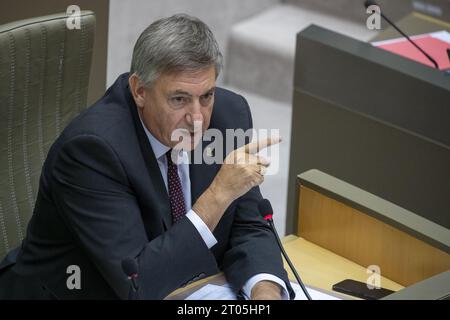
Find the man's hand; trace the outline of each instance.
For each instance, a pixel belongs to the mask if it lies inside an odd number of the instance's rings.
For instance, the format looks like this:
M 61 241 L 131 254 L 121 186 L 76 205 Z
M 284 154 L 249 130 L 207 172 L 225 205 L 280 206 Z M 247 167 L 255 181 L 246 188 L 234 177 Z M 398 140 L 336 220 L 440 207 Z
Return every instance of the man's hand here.
M 259 281 L 253 288 L 251 294 L 251 299 L 254 300 L 281 300 L 282 295 L 282 289 L 279 285 L 274 282 L 270 281 Z
M 223 214 L 231 202 L 248 192 L 252 188 L 261 184 L 264 180 L 264 174 L 270 162 L 256 154 L 261 150 L 272 145 L 280 142 L 281 138 L 269 138 L 258 141 L 252 142 L 244 146 L 233 151 L 225 158 L 224 163 L 210 186 L 198 199 L 192 208 L 205 223 L 212 232 L 215 229 Z

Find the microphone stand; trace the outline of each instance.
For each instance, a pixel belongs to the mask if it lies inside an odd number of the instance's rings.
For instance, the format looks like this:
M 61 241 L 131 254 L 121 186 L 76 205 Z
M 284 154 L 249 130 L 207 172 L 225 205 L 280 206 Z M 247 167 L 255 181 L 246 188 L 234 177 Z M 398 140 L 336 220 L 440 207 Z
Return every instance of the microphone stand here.
M 295 277 L 297 281 L 308 300 L 312 300 L 312 299 L 302 281 L 291 261 L 288 256 L 284 249 L 280 239 L 277 232 L 272 218 L 267 219 L 267 220 L 277 241 L 278 245 L 281 250 L 282 254 L 287 262 Z

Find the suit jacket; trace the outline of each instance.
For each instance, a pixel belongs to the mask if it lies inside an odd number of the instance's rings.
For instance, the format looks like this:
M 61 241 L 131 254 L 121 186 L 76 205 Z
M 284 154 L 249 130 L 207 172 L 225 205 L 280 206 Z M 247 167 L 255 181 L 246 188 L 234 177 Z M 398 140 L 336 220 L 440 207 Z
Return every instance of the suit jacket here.
M 251 276 L 260 273 L 270 273 L 284 280 L 292 293 L 274 237 L 258 212 L 257 203 L 262 197 L 257 186 L 229 206 L 213 233 L 219 242 L 209 250 L 191 221 L 185 217 L 173 225 L 168 195 L 155 157 L 138 116 L 137 109 L 128 87 L 128 74 L 122 74 L 101 99 L 73 120 L 51 147 L 43 167 L 35 209 L 29 224 L 26 237 L 20 248 L 10 253 L 2 263 L 0 274 L 0 298 L 125 299 L 131 297 L 132 288 L 121 267 L 122 259 L 131 258 L 137 262 L 139 274 L 139 297 L 145 299 L 161 299 L 177 288 L 223 269 L 228 280 L 236 289 L 240 289 Z M 249 106 L 244 98 L 227 90 L 217 88 L 210 126 L 224 133 L 226 128 L 252 128 L 252 121 Z M 208 164 L 190 165 L 191 194 L 193 204 L 210 184 L 220 168 L 219 164 Z M 72 265 L 79 266 L 81 289 L 68 289 L 67 282 L 69 277 L 68 268 Z

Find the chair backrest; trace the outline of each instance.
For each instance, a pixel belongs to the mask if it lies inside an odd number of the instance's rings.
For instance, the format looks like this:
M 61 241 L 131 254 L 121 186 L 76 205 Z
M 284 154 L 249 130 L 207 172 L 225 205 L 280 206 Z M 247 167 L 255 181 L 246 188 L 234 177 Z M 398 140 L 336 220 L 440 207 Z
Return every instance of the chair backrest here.
M 86 103 L 95 27 L 95 14 L 90 11 L 82 11 L 78 17 L 57 14 L 18 21 L 0 26 L 0 260 L 10 250 L 18 246 L 25 236 L 27 225 L 33 211 L 38 188 L 41 169 L 49 148 L 70 120 L 86 108 Z M 80 24 L 76 24 L 77 17 Z

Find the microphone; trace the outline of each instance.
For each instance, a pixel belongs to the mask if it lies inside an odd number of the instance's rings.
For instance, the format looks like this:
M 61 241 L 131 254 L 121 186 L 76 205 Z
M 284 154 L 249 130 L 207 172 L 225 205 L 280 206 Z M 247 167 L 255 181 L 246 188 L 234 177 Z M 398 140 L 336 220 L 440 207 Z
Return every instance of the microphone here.
M 137 282 L 138 274 L 138 266 L 135 260 L 130 258 L 129 258 L 122 260 L 122 269 L 123 271 L 131 282 L 133 290 L 133 292 L 137 294 L 138 288 Z
M 282 253 L 294 275 L 297 281 L 308 300 L 312 300 L 312 299 L 302 281 L 295 268 L 289 258 L 283 247 L 279 237 L 272 219 L 273 215 L 273 210 L 270 201 L 266 199 L 261 199 L 258 204 L 258 209 L 264 220 L 268 222 L 275 237 L 278 245 Z
M 427 53 L 418 45 L 407 35 L 393 22 L 387 17 L 385 16 L 381 10 L 380 11 L 381 17 L 404 37 L 415 47 L 433 64 L 435 68 L 439 70 L 439 67 L 437 62 Z M 370 6 L 374 5 L 379 7 L 379 6 L 375 1 L 371 0 L 367 0 L 363 3 L 366 9 Z

